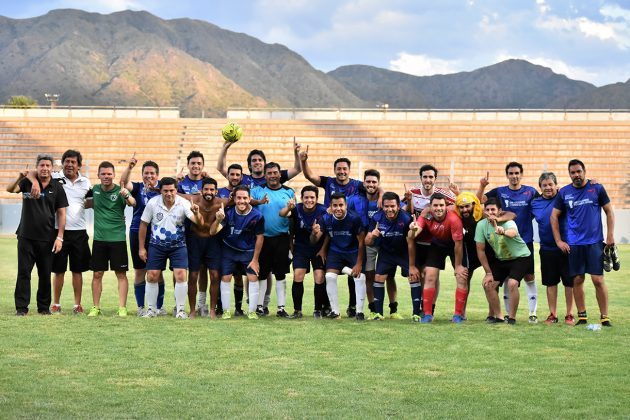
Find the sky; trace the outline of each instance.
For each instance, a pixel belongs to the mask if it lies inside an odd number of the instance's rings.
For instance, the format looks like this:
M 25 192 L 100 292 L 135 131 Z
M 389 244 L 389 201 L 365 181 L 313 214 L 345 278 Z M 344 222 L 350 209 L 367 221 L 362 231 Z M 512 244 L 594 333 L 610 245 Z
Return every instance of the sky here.
M 519 58 L 551 68 L 555 72 L 600 86 L 630 80 L 630 0 L 248 0 L 39 0 L 4 1 L 0 2 L 0 15 L 19 19 L 39 16 L 53 9 L 72 8 L 105 14 L 127 9 L 144 10 L 165 19 L 185 17 L 207 21 L 226 29 L 251 35 L 265 42 L 282 44 L 301 55 L 316 69 L 327 72 L 344 65 L 364 64 L 421 76 L 469 71 L 512 58 Z

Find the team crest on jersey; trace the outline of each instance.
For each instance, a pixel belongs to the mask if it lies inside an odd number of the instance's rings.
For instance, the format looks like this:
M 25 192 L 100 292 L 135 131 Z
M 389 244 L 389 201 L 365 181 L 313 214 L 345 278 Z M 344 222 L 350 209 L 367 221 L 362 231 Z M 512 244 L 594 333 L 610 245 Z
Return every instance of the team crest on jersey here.
M 110 195 L 110 200 L 112 201 L 116 201 L 118 197 L 118 194 L 115 193 Z
M 157 218 L 158 222 L 162 220 L 164 216 L 163 213 L 159 212 L 156 215 L 156 220 Z

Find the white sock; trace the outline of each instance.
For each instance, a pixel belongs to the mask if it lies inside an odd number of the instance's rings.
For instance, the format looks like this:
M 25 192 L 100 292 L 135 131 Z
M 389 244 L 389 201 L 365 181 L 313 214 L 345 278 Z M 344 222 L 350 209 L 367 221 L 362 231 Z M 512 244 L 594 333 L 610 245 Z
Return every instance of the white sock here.
M 224 311 L 229 311 L 231 308 L 230 304 L 231 290 L 231 282 L 227 282 L 221 281 L 220 286 L 220 291 L 222 307 Z
M 174 290 L 175 298 L 176 302 L 177 312 L 185 311 L 185 305 L 187 297 L 188 287 L 187 282 L 176 282 Z
M 157 283 L 146 282 L 145 291 L 145 304 L 149 310 L 155 311 L 157 308 L 157 302 L 159 291 L 159 287 Z
M 505 281 L 503 287 L 503 297 L 504 301 L 505 313 L 507 316 L 509 313 L 509 307 L 510 309 L 509 300 L 509 291 L 507 283 L 507 281 Z
M 528 307 L 530 315 L 535 315 L 537 311 L 537 286 L 535 280 L 529 282 L 525 282 L 526 290 L 528 298 Z
M 359 277 L 354 278 L 355 285 L 356 307 L 356 313 L 363 313 L 364 305 L 366 294 L 366 278 L 365 274 L 361 273 Z
M 276 280 L 277 307 L 284 307 L 286 303 L 286 280 Z
M 348 276 L 352 275 L 352 269 L 349 267 L 346 266 L 342 268 L 341 273 L 343 274 L 350 275 Z
M 204 291 L 198 293 L 198 300 L 197 304 L 199 308 L 203 308 L 206 303 L 207 295 L 208 294 Z
M 255 282 L 259 284 L 259 293 L 256 300 L 255 300 L 258 306 L 262 306 L 264 302 L 265 295 L 267 288 L 267 281 L 266 279 L 264 280 L 257 280 L 259 281 Z M 250 298 L 250 303 L 253 299 L 254 300 L 250 294 L 249 300 Z
M 337 280 L 338 274 L 328 272 L 325 274 L 326 282 L 326 289 L 331 305 L 331 309 L 335 314 L 340 314 L 338 295 L 338 291 Z
M 255 312 L 257 305 L 259 293 L 259 285 L 260 281 L 252 282 L 251 280 L 248 285 L 249 307 L 249 312 Z

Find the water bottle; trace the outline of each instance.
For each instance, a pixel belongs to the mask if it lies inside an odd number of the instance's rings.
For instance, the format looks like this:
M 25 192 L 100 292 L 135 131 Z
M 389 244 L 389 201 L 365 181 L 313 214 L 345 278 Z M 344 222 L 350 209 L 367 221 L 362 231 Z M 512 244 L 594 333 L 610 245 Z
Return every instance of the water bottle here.
M 590 331 L 600 331 L 601 329 L 601 324 L 588 324 L 586 328 Z

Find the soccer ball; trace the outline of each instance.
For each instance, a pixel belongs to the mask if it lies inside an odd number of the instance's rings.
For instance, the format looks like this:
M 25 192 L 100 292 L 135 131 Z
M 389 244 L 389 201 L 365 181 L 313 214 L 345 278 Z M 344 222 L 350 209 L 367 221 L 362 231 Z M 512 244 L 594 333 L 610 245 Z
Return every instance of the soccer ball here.
M 242 128 L 236 123 L 232 122 L 225 125 L 222 130 L 222 136 L 224 140 L 231 143 L 236 142 L 241 139 L 242 135 Z

